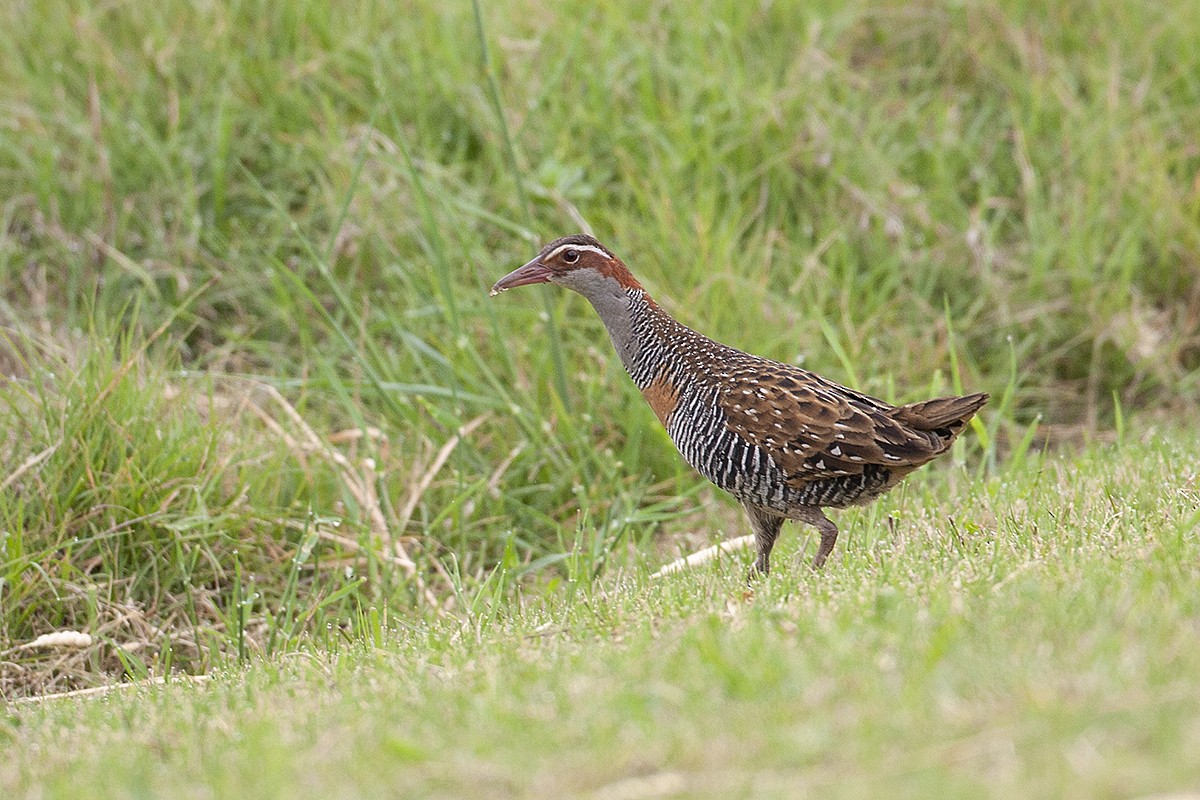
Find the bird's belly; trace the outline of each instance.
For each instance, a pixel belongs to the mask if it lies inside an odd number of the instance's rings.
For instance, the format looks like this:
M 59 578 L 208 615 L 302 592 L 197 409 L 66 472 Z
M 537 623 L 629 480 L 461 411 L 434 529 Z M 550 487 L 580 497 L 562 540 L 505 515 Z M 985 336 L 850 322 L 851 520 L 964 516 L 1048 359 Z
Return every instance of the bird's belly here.
M 796 491 L 787 485 L 786 477 L 779 466 L 765 451 L 728 430 L 723 423 L 713 424 L 698 423 L 676 417 L 668 427 L 668 432 L 685 461 L 706 478 L 741 501 L 783 512 L 796 504 Z
M 675 415 L 667 426 L 668 433 L 686 462 L 706 478 L 739 500 L 789 516 L 801 507 L 827 507 L 840 508 L 868 502 L 883 493 L 901 477 L 880 465 L 869 465 L 859 474 L 841 475 L 809 481 L 791 479 L 766 451 L 729 430 L 722 420 L 691 419 Z
M 799 487 L 796 492 L 796 501 L 799 505 L 841 508 L 866 503 L 881 495 L 896 482 L 892 470 L 876 465 L 867 465 L 863 472 L 853 475 L 842 475 L 808 482 Z

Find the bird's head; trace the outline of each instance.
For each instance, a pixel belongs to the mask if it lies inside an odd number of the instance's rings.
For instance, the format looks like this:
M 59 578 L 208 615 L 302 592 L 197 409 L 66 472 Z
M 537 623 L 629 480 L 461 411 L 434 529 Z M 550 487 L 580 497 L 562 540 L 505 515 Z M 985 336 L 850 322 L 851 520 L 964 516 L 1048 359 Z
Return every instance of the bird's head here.
M 592 237 L 584 234 L 576 234 L 558 239 L 546 245 L 535 258 L 497 281 L 489 293 L 493 296 L 513 287 L 541 283 L 555 283 L 590 297 L 601 291 L 622 291 L 642 288 L 621 260 Z

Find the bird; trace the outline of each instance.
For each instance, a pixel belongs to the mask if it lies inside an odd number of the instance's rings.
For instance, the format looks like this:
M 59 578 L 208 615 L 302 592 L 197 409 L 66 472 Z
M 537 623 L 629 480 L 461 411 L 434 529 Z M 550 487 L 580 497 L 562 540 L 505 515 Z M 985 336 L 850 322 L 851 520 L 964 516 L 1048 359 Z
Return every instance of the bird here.
M 491 287 L 491 297 L 518 286 L 547 283 L 571 289 L 587 299 L 602 321 L 624 367 L 687 463 L 741 503 L 748 517 L 757 551 L 749 577 L 769 574 L 771 553 L 785 519 L 813 525 L 821 539 L 812 566 L 820 570 L 835 547 L 839 530 L 823 511 L 865 504 L 879 497 L 912 471 L 947 452 L 973 415 L 988 401 L 987 393 L 943 397 L 897 406 L 846 387 L 801 367 L 756 356 L 717 342 L 677 321 L 655 302 L 621 259 L 591 235 L 574 234 L 551 241 L 532 260 L 501 278 Z

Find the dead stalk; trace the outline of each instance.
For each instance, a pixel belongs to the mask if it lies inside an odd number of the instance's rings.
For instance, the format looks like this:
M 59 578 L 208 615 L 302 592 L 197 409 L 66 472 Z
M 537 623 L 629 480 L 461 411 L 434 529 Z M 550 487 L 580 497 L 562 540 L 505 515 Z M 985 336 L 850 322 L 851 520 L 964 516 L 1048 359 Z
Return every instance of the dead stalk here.
M 37 466 L 47 459 L 57 450 L 62 442 L 58 442 L 28 458 L 13 471 L 0 485 L 0 491 L 5 490 L 25 473 Z
M 652 580 L 687 569 L 714 559 L 723 554 L 729 554 L 749 547 L 756 538 L 752 535 L 744 536 L 724 541 L 667 564 L 651 575 Z

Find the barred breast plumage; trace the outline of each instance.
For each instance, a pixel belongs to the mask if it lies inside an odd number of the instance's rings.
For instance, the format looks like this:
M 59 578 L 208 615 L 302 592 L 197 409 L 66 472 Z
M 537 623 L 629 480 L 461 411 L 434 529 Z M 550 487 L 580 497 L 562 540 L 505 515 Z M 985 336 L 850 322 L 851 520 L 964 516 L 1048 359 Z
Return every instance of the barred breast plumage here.
M 493 294 L 522 284 L 552 282 L 583 293 L 598 312 L 627 370 L 688 464 L 739 500 L 746 509 L 757 539 L 758 553 L 752 572 L 769 573 L 769 555 L 785 518 L 813 524 L 822 535 L 814 566 L 822 567 L 837 539 L 837 528 L 821 510 L 869 502 L 896 484 L 908 473 L 947 451 L 966 423 L 987 400 L 987 394 L 946 397 L 898 407 L 854 391 L 798 367 L 758 357 L 714 341 L 678 322 L 656 304 L 617 257 L 592 237 L 579 234 L 553 241 L 533 260 L 495 283 Z

